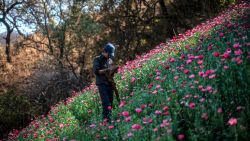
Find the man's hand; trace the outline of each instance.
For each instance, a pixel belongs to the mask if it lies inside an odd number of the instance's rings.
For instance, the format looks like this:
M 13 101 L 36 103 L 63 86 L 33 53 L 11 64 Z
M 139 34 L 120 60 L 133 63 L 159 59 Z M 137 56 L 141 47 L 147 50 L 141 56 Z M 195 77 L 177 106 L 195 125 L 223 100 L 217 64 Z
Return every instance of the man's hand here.
M 113 74 L 118 72 L 118 68 L 120 67 L 114 66 L 111 67 L 106 69 L 99 70 L 99 74 L 103 74 L 108 73 Z
M 119 68 L 118 66 L 112 66 L 110 69 L 110 71 L 113 75 L 113 73 L 117 73 Z

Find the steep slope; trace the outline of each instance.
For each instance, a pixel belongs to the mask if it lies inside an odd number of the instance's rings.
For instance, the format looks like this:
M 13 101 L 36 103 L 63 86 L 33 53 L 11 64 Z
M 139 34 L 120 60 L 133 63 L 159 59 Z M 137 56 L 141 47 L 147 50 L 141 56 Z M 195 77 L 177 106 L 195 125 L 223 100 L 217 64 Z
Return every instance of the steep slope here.
M 219 16 L 198 26 L 182 35 L 175 37 L 167 43 L 162 43 L 153 50 L 131 62 L 120 68 L 119 72 L 116 76 L 116 80 L 121 96 L 123 100 L 120 104 L 116 103 L 113 112 L 113 120 L 111 124 L 103 123 L 100 116 L 100 101 L 97 90 L 94 84 L 88 87 L 74 97 L 70 98 L 66 101 L 59 104 L 52 108 L 48 116 L 42 116 L 33 121 L 29 126 L 21 131 L 14 130 L 9 139 L 30 140 L 126 140 L 241 140 L 245 140 L 249 138 L 250 94 L 249 84 L 250 33 L 249 29 L 250 19 L 250 4 L 241 4 L 230 8 Z

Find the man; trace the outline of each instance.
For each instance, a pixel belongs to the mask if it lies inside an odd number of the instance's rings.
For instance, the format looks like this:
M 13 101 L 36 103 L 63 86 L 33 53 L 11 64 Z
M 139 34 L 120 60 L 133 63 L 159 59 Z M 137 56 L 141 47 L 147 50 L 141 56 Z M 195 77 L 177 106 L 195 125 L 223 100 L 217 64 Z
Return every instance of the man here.
M 101 54 L 94 59 L 93 64 L 93 70 L 96 77 L 96 84 L 98 88 L 100 95 L 102 103 L 103 110 L 102 115 L 103 115 L 103 119 L 108 121 L 109 123 L 110 121 L 111 111 L 113 100 L 113 95 L 114 87 L 112 83 L 107 76 L 107 74 L 112 74 L 116 72 L 118 68 L 119 67 L 114 66 L 114 58 L 115 48 L 113 44 L 109 43 L 107 44 L 106 44 Z

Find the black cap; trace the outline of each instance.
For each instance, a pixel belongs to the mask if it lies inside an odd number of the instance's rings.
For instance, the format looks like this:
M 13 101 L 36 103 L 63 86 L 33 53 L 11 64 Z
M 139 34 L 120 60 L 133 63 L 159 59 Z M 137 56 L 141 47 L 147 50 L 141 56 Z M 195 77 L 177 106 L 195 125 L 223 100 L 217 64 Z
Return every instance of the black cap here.
M 110 58 L 113 59 L 114 59 L 115 50 L 115 46 L 112 44 L 111 43 L 107 43 L 104 48 L 105 52 L 107 52 L 108 53 Z

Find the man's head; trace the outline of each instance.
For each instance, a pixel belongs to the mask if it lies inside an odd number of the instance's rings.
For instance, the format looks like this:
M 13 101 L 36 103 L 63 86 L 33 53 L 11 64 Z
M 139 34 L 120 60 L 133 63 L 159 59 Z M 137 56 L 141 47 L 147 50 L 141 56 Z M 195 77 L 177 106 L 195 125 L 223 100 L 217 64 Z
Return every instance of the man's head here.
M 115 52 L 115 46 L 113 44 L 109 43 L 105 45 L 104 50 L 104 56 L 107 58 L 111 58 L 113 61 Z

